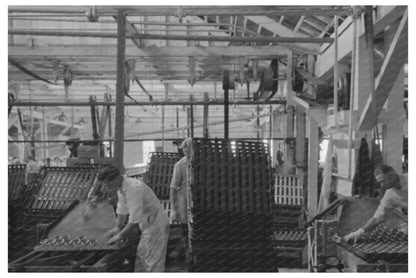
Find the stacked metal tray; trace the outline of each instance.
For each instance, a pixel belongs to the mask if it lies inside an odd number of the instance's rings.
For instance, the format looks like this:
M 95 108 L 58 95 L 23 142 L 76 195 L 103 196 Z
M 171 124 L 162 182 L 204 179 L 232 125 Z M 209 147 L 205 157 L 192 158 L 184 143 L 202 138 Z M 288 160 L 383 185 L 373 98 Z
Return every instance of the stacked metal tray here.
M 26 165 L 25 164 L 21 164 L 19 165 L 8 165 L 8 198 L 9 204 L 14 205 L 16 205 L 16 203 L 19 199 L 24 188 L 25 184 L 26 169 Z
M 53 219 L 72 204 L 76 200 L 82 200 L 86 199 L 87 195 L 94 183 L 96 176 L 96 169 L 92 167 L 43 167 L 40 172 L 34 184 L 25 197 L 24 205 L 25 214 L 31 218 L 38 218 L 42 219 L 45 218 L 48 220 Z
M 272 224 L 271 205 L 272 199 L 271 190 L 273 185 L 271 176 L 268 152 L 268 146 L 260 142 L 237 141 L 233 142 L 222 139 L 201 139 L 195 138 L 193 142 L 194 156 L 192 162 L 192 183 L 189 191 L 189 248 L 190 270 L 197 272 L 261 272 L 276 271 L 275 258 L 272 241 Z
M 156 196 L 160 199 L 169 199 L 169 188 L 172 176 L 175 163 L 180 160 L 180 156 L 178 153 L 160 152 L 152 152 L 150 158 L 146 172 L 144 176 L 144 180 L 147 185 L 155 192 Z

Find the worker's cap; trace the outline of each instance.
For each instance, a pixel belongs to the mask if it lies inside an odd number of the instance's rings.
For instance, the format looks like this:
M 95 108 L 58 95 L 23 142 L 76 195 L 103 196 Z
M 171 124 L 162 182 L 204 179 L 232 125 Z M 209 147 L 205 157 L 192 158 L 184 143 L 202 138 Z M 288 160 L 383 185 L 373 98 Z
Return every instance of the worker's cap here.
M 189 147 L 193 146 L 192 145 L 192 138 L 186 138 L 186 140 L 185 138 L 180 146 L 180 148 Z

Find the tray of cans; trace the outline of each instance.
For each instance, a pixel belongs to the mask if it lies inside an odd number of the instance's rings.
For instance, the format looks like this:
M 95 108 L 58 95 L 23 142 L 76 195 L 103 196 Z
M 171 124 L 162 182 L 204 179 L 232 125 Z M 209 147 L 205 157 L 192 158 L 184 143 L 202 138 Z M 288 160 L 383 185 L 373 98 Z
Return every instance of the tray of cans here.
M 70 236 L 65 235 L 61 236 L 57 236 L 51 239 L 46 238 L 40 241 L 39 245 L 35 246 L 35 251 L 70 251 L 93 250 L 117 250 L 121 248 L 121 244 L 125 244 L 124 242 L 116 245 L 109 245 L 99 241 L 95 239 L 90 239 L 86 236 L 82 236 L 72 239 Z
M 408 260 L 408 236 L 397 229 L 389 229 L 380 225 L 370 231 L 365 233 L 363 237 L 356 242 L 346 242 L 337 234 L 331 235 L 332 241 L 338 244 L 348 251 L 353 253 L 362 259 L 370 263 L 375 262 L 379 260 L 383 260 L 390 263 L 406 263 Z

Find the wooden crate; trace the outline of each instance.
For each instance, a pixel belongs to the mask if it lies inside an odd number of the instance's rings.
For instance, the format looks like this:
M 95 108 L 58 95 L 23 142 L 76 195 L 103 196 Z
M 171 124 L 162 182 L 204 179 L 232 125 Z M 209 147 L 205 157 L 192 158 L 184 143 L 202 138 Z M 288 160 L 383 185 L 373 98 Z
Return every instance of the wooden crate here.
M 274 200 L 276 204 L 291 205 L 303 205 L 303 180 L 300 176 L 294 175 L 275 175 L 275 188 Z

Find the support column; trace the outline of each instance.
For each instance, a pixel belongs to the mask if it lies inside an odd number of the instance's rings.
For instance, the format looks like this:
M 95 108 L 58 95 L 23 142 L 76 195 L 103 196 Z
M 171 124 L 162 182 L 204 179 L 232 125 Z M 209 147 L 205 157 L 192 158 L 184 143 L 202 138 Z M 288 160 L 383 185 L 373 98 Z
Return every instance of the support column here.
M 49 157 L 48 150 L 48 143 L 45 142 L 46 141 L 49 139 L 48 136 L 48 122 L 45 117 L 45 107 L 42 107 L 42 123 L 41 136 L 41 140 L 45 141 L 42 143 L 43 154 L 43 158 L 45 159 Z
M 308 168 L 307 199 L 307 206 L 310 218 L 311 217 L 315 216 L 317 212 L 318 196 L 318 177 L 319 143 L 319 127 L 318 122 L 311 117 L 307 117 L 309 118 L 309 133 L 308 156 Z
M 283 137 L 280 133 L 279 135 L 279 130 L 281 130 L 279 125 L 281 121 L 279 123 L 279 118 L 278 111 L 277 109 L 272 112 L 272 135 L 271 133 L 272 138 Z M 273 166 L 276 166 L 277 164 L 277 152 L 278 150 L 282 151 L 281 143 L 277 140 L 272 140 L 272 148 L 274 153 L 273 154 Z
M 287 108 L 287 112 L 285 122 L 286 123 L 285 128 L 285 137 L 288 138 L 293 138 L 294 136 L 294 106 L 290 105 Z M 290 150 L 288 144 L 285 144 L 285 154 L 284 152 L 285 158 L 285 162 L 290 162 L 292 165 L 292 163 L 295 159 L 293 150 Z
M 208 104 L 204 104 L 203 111 L 203 136 L 204 138 L 208 138 L 209 137 L 208 126 L 208 122 L 209 108 Z M 204 93 L 204 100 L 206 101 L 210 100 L 209 99 L 208 93 Z
M 224 100 L 224 138 L 227 139 L 229 138 L 229 91 L 228 91 L 230 86 L 229 85 L 229 74 L 230 74 L 228 70 L 225 70 L 223 74 L 224 74 L 223 79 Z
M 193 105 L 190 105 L 189 113 L 190 129 L 190 135 L 192 139 L 194 136 L 194 112 Z M 190 101 L 193 101 L 193 97 L 194 96 L 190 95 Z
M 302 176 L 305 174 L 306 163 L 306 159 L 305 155 L 306 147 L 305 143 L 306 141 L 306 114 L 302 111 L 296 111 L 296 139 L 295 137 L 296 143 L 296 174 Z
M 119 8 L 117 16 L 118 35 L 117 44 L 117 72 L 116 95 L 116 101 L 115 124 L 115 133 L 114 152 L 115 164 L 121 169 L 123 168 L 124 144 L 123 145 L 124 135 L 124 98 L 125 74 L 124 70 L 125 52 L 125 43 L 126 21 L 124 10 L 120 9 Z
M 403 124 L 405 121 L 405 115 L 403 103 L 404 103 L 404 68 L 402 68 L 394 85 L 391 91 L 387 100 L 388 101 L 387 110 L 388 119 L 386 133 L 386 137 L 383 141 L 386 147 L 385 157 L 385 161 L 388 165 L 392 166 L 397 173 L 401 173 L 402 171 L 403 138 L 404 132 L 403 128 Z

